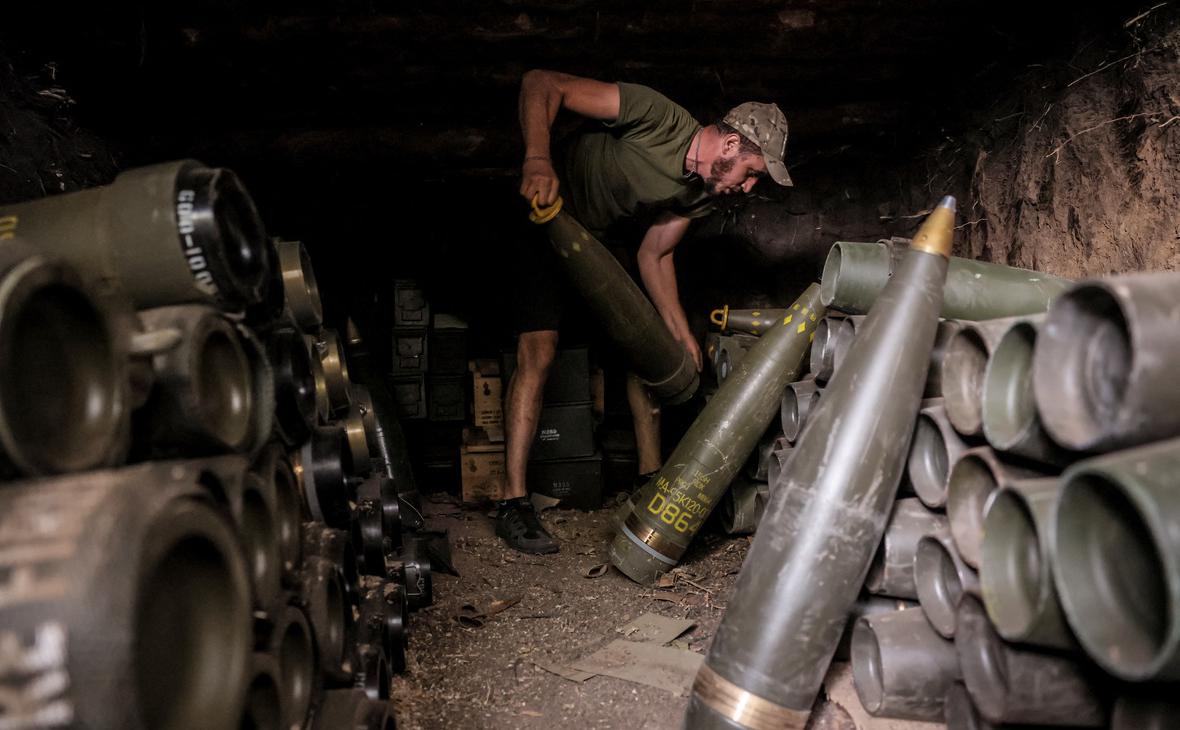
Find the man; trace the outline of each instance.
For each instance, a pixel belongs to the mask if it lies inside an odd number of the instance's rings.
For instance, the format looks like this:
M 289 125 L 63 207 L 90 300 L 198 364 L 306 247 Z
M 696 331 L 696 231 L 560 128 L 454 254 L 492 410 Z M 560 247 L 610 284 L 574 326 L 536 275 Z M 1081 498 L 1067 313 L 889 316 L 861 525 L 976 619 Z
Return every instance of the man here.
M 700 371 L 703 357 L 679 300 L 673 254 L 693 219 L 708 213 L 716 196 L 748 192 L 766 175 L 782 185 L 792 185 L 784 162 L 788 121 L 775 104 L 745 103 L 730 111 L 722 121 L 703 127 L 685 110 L 648 87 L 632 84 L 603 82 L 552 71 L 534 70 L 523 75 L 519 100 L 519 114 L 525 148 L 520 195 L 545 207 L 562 195 L 565 209 L 600 240 L 618 222 L 639 217 L 652 220 L 634 256 L 641 281 L 672 335 L 685 346 Z M 514 549 L 535 553 L 555 552 L 559 547 L 541 523 L 526 496 L 525 472 L 541 409 L 543 388 L 557 347 L 565 283 L 551 248 L 532 240 L 517 265 L 521 284 L 515 287 L 518 331 L 517 366 L 506 393 L 507 492 L 497 512 L 497 533 Z M 657 408 L 634 377 L 628 384 L 628 398 L 635 418 L 641 473 L 659 469 Z M 561 155 L 551 154 L 550 130 L 560 108 L 602 123 L 600 128 L 580 134 Z

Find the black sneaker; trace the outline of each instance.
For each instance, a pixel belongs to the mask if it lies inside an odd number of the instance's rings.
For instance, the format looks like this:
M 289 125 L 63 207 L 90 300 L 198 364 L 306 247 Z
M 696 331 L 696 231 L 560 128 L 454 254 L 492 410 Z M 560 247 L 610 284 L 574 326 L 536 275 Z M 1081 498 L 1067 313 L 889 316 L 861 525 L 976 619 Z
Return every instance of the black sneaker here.
M 496 534 L 507 542 L 510 547 L 521 552 L 536 554 L 556 553 L 559 548 L 557 541 L 549 534 L 541 522 L 532 504 L 525 498 L 506 501 L 500 505 L 496 518 Z

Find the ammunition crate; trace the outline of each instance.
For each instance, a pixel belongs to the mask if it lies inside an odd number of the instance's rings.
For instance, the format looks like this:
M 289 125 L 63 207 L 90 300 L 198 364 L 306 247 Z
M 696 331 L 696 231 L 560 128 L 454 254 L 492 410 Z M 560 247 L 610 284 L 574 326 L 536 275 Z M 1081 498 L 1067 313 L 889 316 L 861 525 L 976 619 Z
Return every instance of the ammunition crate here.
M 536 434 L 530 452 L 530 459 L 535 460 L 567 459 L 586 457 L 596 452 L 595 427 L 591 402 L 544 406 L 539 417 Z
M 503 440 L 504 419 L 503 402 L 503 385 L 500 377 L 498 363 L 493 359 L 480 359 L 471 361 L 469 365 L 472 375 L 472 405 L 473 425 L 489 430 L 492 441 Z M 500 438 L 494 437 L 497 431 Z
M 466 392 L 466 379 L 462 376 L 436 376 L 432 374 L 427 377 L 427 397 L 428 419 L 432 421 L 464 421 L 467 413 Z
M 460 448 L 460 457 L 462 476 L 462 502 L 469 504 L 475 504 L 502 499 L 506 482 L 506 459 L 504 443 L 493 443 L 481 428 L 464 429 L 463 442 Z
M 430 324 L 430 311 L 422 290 L 414 280 L 394 280 L 394 327 L 415 327 L 424 329 Z
M 400 329 L 393 332 L 393 359 L 392 370 L 396 373 L 419 373 L 427 371 L 428 359 L 428 338 L 426 329 Z
M 467 358 L 468 330 L 466 324 L 453 316 L 442 314 L 435 314 L 433 324 L 429 336 L 429 370 L 432 375 L 462 375 L 466 373 L 468 364 Z
M 421 374 L 404 376 L 395 376 L 390 379 L 390 389 L 397 409 L 398 417 L 409 419 L 421 419 L 426 417 L 427 411 L 425 376 Z
M 558 350 L 548 376 L 543 394 L 543 403 L 548 404 L 581 403 L 591 399 L 589 352 L 585 346 Z M 514 350 L 503 353 L 504 366 L 502 370 L 505 384 L 509 381 L 516 368 L 516 355 Z
M 580 509 L 589 511 L 601 508 L 603 503 L 603 458 L 600 452 L 579 458 L 529 462 L 527 470 L 527 481 L 532 491 L 561 500 L 559 507 Z

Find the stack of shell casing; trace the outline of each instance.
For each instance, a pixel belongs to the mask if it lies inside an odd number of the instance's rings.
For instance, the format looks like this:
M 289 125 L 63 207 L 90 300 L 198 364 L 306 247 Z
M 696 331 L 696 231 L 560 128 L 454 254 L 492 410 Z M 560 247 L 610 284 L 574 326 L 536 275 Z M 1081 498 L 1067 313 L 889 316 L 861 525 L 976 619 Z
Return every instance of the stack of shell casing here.
M 269 240 L 252 201 L 234 173 L 187 160 L 126 171 L 108 186 L 0 207 L 0 480 L 0 548 L 5 600 L 0 605 L 0 682 L 7 693 L 0 715 L 4 727 L 171 728 L 391 728 L 390 674 L 404 669 L 406 611 L 431 602 L 426 538 L 403 531 L 402 510 L 417 511 L 397 421 L 382 415 L 366 387 L 351 383 L 344 345 L 324 323 L 311 262 L 301 243 Z M 358 335 L 347 342 L 365 360 Z
M 856 690 L 866 710 L 879 717 L 945 722 L 951 730 L 1003 725 L 1138 728 L 1172 727 L 1177 707 L 1165 684 L 1180 677 L 1180 536 L 1180 500 L 1173 484 L 1180 478 L 1180 392 L 1170 380 L 1170 364 L 1180 362 L 1180 274 L 1134 273 L 1072 283 L 1049 275 L 952 258 L 922 402 L 909 447 L 905 479 L 864 584 L 865 595 L 894 600 L 865 616 L 864 599 L 851 614 L 850 656 Z M 840 244 L 833 248 L 824 277 L 824 303 L 854 316 L 867 310 L 899 258 L 893 244 Z M 813 348 L 812 371 L 841 367 Z

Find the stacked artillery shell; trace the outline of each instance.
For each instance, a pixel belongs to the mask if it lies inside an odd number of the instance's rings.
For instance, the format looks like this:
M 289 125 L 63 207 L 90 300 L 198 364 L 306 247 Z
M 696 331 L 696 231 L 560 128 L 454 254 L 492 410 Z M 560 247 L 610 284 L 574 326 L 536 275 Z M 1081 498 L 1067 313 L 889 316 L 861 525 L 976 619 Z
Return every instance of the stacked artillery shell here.
M 782 431 L 787 440 L 792 443 L 798 439 L 809 415 L 818 402 L 823 389 L 818 386 L 814 378 L 808 378 L 788 385 L 783 396 L 780 410 Z
M 951 467 L 967 447 L 949 422 L 944 404 L 940 401 L 936 401 L 922 408 L 917 419 L 906 467 L 911 486 L 923 503 L 932 508 L 942 507 L 946 502 Z
M 903 469 L 909 439 L 897 435 L 911 433 L 924 386 L 927 365 L 935 334 L 953 229 L 954 199 L 947 197 L 929 217 L 862 326 L 844 364 L 830 382 L 818 411 L 813 414 L 771 499 L 709 653 L 694 683 L 686 720 L 689 728 L 803 727 L 883 533 Z
M 1174 556 L 1180 555 L 1180 532 L 1175 528 L 1180 511 L 1176 477 L 1180 470 L 1180 439 L 1173 439 L 1079 462 L 1065 472 L 1055 509 L 1051 543 L 1053 577 L 1066 618 L 1083 649 L 1105 670 L 1126 681 L 1171 680 L 1180 679 L 1180 572 Z
M 173 727 L 236 727 L 243 709 L 251 650 L 250 586 L 234 533 L 199 486 L 200 472 L 174 463 L 150 463 L 137 466 L 5 485 L 0 492 L 0 541 L 11 589 L 0 613 L 0 637 L 13 651 L 45 693 L 32 695 L 20 710 L 53 723 L 92 728 L 127 729 Z
M 951 319 L 982 320 L 1044 312 L 1049 306 L 1071 283 L 1067 280 L 1039 272 L 953 257 L 949 261 L 941 316 Z M 906 249 L 885 243 L 863 243 L 837 242 L 832 246 L 824 265 L 821 294 L 824 306 L 853 314 L 867 313 L 888 282 Z
M 809 369 L 812 378 L 821 382 L 826 382 L 833 373 L 833 356 L 837 341 L 840 335 L 843 317 L 828 315 L 818 323 L 813 341 L 810 357 Z
M 695 365 L 685 348 L 674 339 L 654 307 L 614 257 L 569 214 L 561 212 L 561 199 L 552 209 L 532 213 L 532 222 L 547 225 L 547 233 L 570 283 L 579 293 L 612 343 L 618 348 L 634 373 L 644 380 L 658 400 L 670 403 L 686 402 L 696 391 L 700 381 Z
M 851 657 L 852 640 L 857 623 L 863 617 L 873 616 L 896 612 L 917 607 L 916 602 L 884 596 L 869 595 L 862 592 L 850 610 L 847 622 L 833 658 L 837 661 L 848 661 Z
M 978 574 L 962 561 L 950 536 L 945 534 L 923 536 L 919 541 L 914 558 L 914 579 L 919 602 L 932 626 L 944 637 L 949 638 L 955 636 L 957 611 L 965 596 L 980 594 Z
M 772 458 L 773 451 L 785 442 L 784 436 L 777 424 L 772 420 L 771 425 L 760 439 L 756 447 L 748 459 L 745 466 L 745 476 L 756 482 L 767 482 L 769 465 Z
M 865 317 L 857 315 L 843 318 L 832 346 L 831 363 L 831 372 L 833 377 L 844 360 L 857 334 L 859 328 Z
M 1051 439 L 1041 424 L 1033 394 L 1033 355 L 1040 317 L 1014 323 L 1000 335 L 989 357 L 981 392 L 981 418 L 983 432 L 989 443 L 997 450 L 1045 464 L 1061 464 L 1070 460 L 1069 454 Z
M 1073 649 L 1076 644 L 1066 624 L 1053 581 L 1050 558 L 1050 532 L 1053 506 L 1060 488 L 1060 481 L 1055 478 L 1015 480 L 999 489 L 990 497 L 984 522 L 979 571 L 982 597 L 989 616 L 1000 636 L 1006 640 L 1061 649 Z
M 954 643 L 938 635 L 931 627 L 920 608 L 911 608 L 858 619 L 852 638 L 851 659 L 855 689 L 862 705 L 872 716 L 937 722 L 943 718 L 945 698 L 953 683 L 960 677 L 959 664 Z
M 718 342 L 718 350 L 716 358 L 715 369 L 716 378 L 719 385 L 725 381 L 738 367 L 758 338 L 751 335 L 737 334 L 733 335 L 723 335 Z
M 954 542 L 959 555 L 966 564 L 976 568 L 980 566 L 980 548 L 984 530 L 983 525 L 988 499 L 995 490 L 1015 480 L 1039 477 L 1044 475 L 1034 470 L 1001 461 L 992 449 L 985 446 L 966 450 L 951 467 L 946 495 L 946 509 Z
M 914 600 L 919 598 L 914 580 L 914 559 L 919 541 L 927 535 L 944 535 L 948 533 L 947 519 L 943 516 L 926 509 L 917 498 L 904 498 L 896 501 L 879 548 L 876 553 L 865 581 L 865 587 L 871 594 Z
M 722 527 L 727 534 L 738 535 L 753 534 L 763 514 L 766 502 L 769 497 L 769 487 L 766 482 L 749 480 L 738 477 L 733 482 L 723 498 L 721 509 L 721 517 Z
M 1176 389 L 1170 364 L 1180 361 L 1180 273 L 1146 273 L 1082 282 L 1071 289 L 1053 306 L 1040 331 L 1034 361 L 1034 388 L 1037 407 L 1046 430 L 1060 446 L 1080 451 L 1105 451 L 1180 435 L 1180 390 Z
M 989 357 L 1000 337 L 1013 323 L 1024 321 L 1022 317 L 1003 319 L 964 323 L 961 329 L 953 335 L 947 343 L 941 366 L 940 377 L 943 398 L 947 417 L 956 430 L 965 436 L 982 436 L 982 391 Z
M 1074 727 L 1105 727 L 1108 712 L 1101 679 L 1091 669 L 1064 656 L 1025 650 L 1005 643 L 993 629 L 982 605 L 975 597 L 968 596 L 959 607 L 958 628 L 954 640 L 964 681 L 973 703 L 983 717 L 992 723 L 1046 725 L 1062 725 Z
M 0 242 L 0 475 L 44 475 L 120 464 L 128 451 L 131 408 L 127 363 L 127 338 L 110 312 L 84 285 L 76 271 L 11 238 Z
M 148 403 L 136 413 L 137 428 L 143 440 L 159 451 L 192 456 L 246 450 L 255 440 L 255 375 L 243 347 L 241 336 L 232 324 L 217 310 L 201 305 L 178 305 L 140 311 L 139 317 L 147 331 L 172 330 L 181 333 L 178 345 L 153 355 L 151 360 L 155 381 Z
M 610 561 L 631 579 L 647 585 L 675 566 L 706 518 L 718 504 L 732 480 L 779 410 L 783 388 L 797 376 L 821 311 L 817 311 L 818 285 L 811 285 L 773 329 L 761 336 L 737 369 L 716 392 L 659 472 L 638 494 L 610 548 Z
M 924 394 L 925 399 L 942 398 L 942 362 L 945 357 L 947 348 L 954 337 L 963 328 L 963 323 L 957 320 L 942 320 L 939 324 L 934 345 L 932 350 Z
M 789 313 L 788 309 L 730 309 L 727 305 L 722 308 L 712 312 L 710 316 L 711 321 L 719 327 L 722 332 L 736 332 L 759 336 L 775 325 L 777 321 Z
M 117 177 L 111 185 L 0 207 L 0 217 L 10 221 L 9 229 L 41 250 L 66 260 L 105 289 L 126 295 L 137 309 L 196 302 L 236 311 L 263 301 L 271 278 L 270 248 L 262 223 L 248 193 L 231 170 L 207 167 L 191 159 L 128 170 Z
M 301 330 L 312 332 L 317 331 L 323 324 L 323 310 L 317 282 L 309 255 L 301 242 L 279 241 L 275 246 L 284 294 L 284 308 Z

